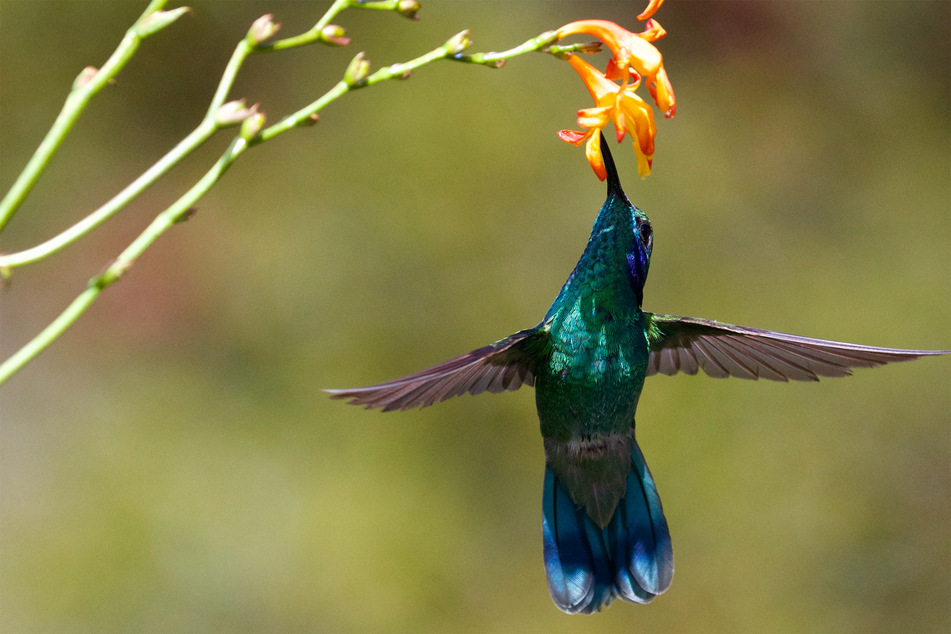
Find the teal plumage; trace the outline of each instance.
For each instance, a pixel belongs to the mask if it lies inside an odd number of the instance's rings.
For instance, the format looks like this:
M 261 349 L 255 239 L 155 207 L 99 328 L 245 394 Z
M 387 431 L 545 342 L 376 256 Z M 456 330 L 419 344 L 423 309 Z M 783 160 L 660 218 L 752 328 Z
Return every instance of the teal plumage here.
M 674 572 L 671 541 L 657 489 L 635 438 L 635 411 L 646 377 L 656 374 L 696 373 L 701 369 L 710 376 L 781 380 L 818 380 L 818 376 L 846 376 L 856 367 L 871 367 L 949 351 L 898 350 L 827 341 L 673 315 L 657 315 L 642 310 L 643 292 L 652 252 L 651 222 L 624 194 L 604 138 L 600 138 L 608 175 L 608 192 L 582 256 L 540 325 L 422 371 L 371 387 L 327 391 L 354 404 L 385 411 L 427 406 L 457 395 L 518 389 L 522 384 L 534 385 L 546 460 L 543 500 L 544 561 L 550 593 L 557 607 L 568 613 L 596 613 L 616 598 L 645 604 L 669 587 Z

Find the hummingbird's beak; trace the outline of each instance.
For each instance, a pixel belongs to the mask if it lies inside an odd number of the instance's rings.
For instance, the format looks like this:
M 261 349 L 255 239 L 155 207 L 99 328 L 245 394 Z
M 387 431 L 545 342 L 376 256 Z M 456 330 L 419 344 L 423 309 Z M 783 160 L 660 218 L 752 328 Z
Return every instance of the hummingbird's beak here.
M 602 155 L 602 159 L 607 173 L 607 188 L 608 198 L 613 195 L 624 197 L 616 167 L 606 139 L 603 133 L 600 133 L 600 147 Z

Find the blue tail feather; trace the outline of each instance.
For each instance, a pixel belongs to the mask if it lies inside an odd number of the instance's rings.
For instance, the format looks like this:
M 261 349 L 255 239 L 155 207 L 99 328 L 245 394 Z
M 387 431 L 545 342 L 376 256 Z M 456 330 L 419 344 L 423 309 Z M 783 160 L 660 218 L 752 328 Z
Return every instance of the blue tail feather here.
M 610 604 L 614 597 L 645 604 L 668 588 L 672 579 L 673 563 L 670 536 L 656 487 L 642 454 L 635 442 L 625 496 L 620 502 L 608 526 L 603 529 L 595 523 L 583 508 L 577 508 L 563 482 L 546 466 L 543 507 L 544 556 L 550 594 L 558 608 L 568 613 L 595 613 Z
M 594 576 L 592 556 L 584 532 L 583 523 L 578 520 L 578 512 L 570 496 L 551 471 L 546 468 L 544 491 L 543 518 L 544 553 L 549 588 L 552 598 L 561 609 L 570 613 L 579 612 L 591 603 L 594 590 Z
M 672 550 L 669 532 L 655 484 L 640 449 L 635 442 L 632 454 L 632 470 L 628 476 L 626 493 L 615 516 L 617 540 L 619 546 L 615 554 L 618 596 L 626 600 L 645 603 L 668 588 L 672 580 L 673 568 Z
M 581 612 L 588 614 L 594 613 L 610 604 L 613 600 L 612 585 L 613 569 L 611 551 L 606 532 L 589 519 L 584 510 L 578 510 L 579 521 L 583 523 L 585 528 L 585 538 L 590 548 L 594 574 L 594 582 L 590 602 Z

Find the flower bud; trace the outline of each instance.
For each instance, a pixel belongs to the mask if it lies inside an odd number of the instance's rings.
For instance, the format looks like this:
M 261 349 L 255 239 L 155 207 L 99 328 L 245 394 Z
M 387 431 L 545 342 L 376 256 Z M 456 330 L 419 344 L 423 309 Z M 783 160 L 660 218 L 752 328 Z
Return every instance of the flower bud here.
M 350 43 L 350 39 L 345 36 L 345 30 L 338 25 L 328 24 L 321 29 L 320 36 L 320 41 L 326 44 L 338 46 L 345 46 Z
M 451 55 L 457 55 L 467 49 L 472 43 L 469 38 L 470 30 L 466 29 L 449 39 L 444 45 Z
M 273 20 L 273 14 L 267 14 L 260 17 L 254 21 L 246 36 L 249 42 L 254 45 L 258 45 L 268 40 L 279 30 L 281 25 Z
M 249 108 L 246 104 L 246 100 L 244 98 L 225 103 L 217 109 L 215 117 L 215 123 L 219 126 L 228 126 L 238 124 L 257 112 L 258 104 L 253 105 Z
M 163 29 L 171 24 L 184 14 L 193 12 L 190 7 L 181 7 L 171 10 L 162 10 L 151 13 L 135 26 L 135 30 L 136 34 L 141 37 L 146 37 L 155 33 Z
M 419 20 L 417 13 L 421 7 L 419 3 L 415 0 L 400 0 L 397 5 L 396 11 L 405 17 L 415 20 Z
M 265 113 L 257 111 L 259 104 L 255 104 L 251 109 L 253 113 L 243 120 L 241 124 L 240 136 L 246 140 L 250 140 L 257 136 L 263 127 L 266 121 L 266 117 Z
M 355 87 L 366 79 L 369 73 L 370 63 L 366 58 L 365 53 L 361 51 L 353 58 L 344 74 L 344 80 L 347 85 L 351 87 Z

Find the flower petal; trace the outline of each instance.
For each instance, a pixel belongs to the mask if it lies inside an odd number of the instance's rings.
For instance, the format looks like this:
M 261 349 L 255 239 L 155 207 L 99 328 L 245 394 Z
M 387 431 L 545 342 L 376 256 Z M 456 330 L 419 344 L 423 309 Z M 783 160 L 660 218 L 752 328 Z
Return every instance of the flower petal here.
M 645 26 L 645 30 L 641 33 L 635 34 L 639 37 L 649 42 L 653 42 L 663 38 L 667 34 L 665 29 L 655 20 L 649 19 Z
M 637 72 L 643 76 L 653 76 L 662 65 L 662 57 L 658 49 L 648 41 L 634 34 L 629 34 L 632 36 L 625 42 L 625 48 L 630 52 L 629 63 Z
M 617 142 L 621 142 L 626 134 L 625 123 L 625 115 L 621 107 L 615 108 L 614 121 Z
M 676 100 L 671 83 L 662 65 L 658 70 L 653 82 L 648 81 L 648 89 L 655 102 L 666 118 L 674 117 L 676 110 Z
M 625 80 L 624 72 L 630 69 L 642 76 L 653 78 L 662 66 L 662 56 L 656 47 L 648 41 L 610 21 L 602 20 L 581 20 L 561 27 L 557 32 L 559 37 L 580 33 L 592 35 L 603 41 L 612 51 L 613 66 L 610 62 L 608 68 L 610 79 L 576 56 L 570 56 L 569 61 L 585 82 L 596 101 L 600 99 L 606 91 L 616 91 L 616 86 L 612 88 L 610 78 Z
M 654 149 L 654 140 L 656 133 L 656 126 L 652 109 L 641 99 L 636 95 L 628 93 L 620 106 L 624 113 L 625 126 L 632 137 L 636 138 L 636 143 L 644 154 L 649 157 L 653 155 Z
M 571 55 L 568 60 L 571 65 L 582 79 L 598 106 L 608 105 L 605 101 L 612 97 L 618 91 L 618 85 L 611 81 L 590 64 L 586 62 L 576 55 Z
M 648 7 L 640 14 L 636 17 L 640 21 L 642 21 L 650 18 L 660 7 L 663 4 L 664 0 L 649 0 Z
M 613 22 L 606 20 L 589 19 L 572 22 L 558 29 L 557 34 L 559 39 L 575 34 L 583 33 L 595 36 L 610 47 L 613 52 L 619 49 L 632 34 L 627 30 Z
M 565 129 L 567 130 L 560 130 L 557 134 L 563 141 L 576 146 L 580 146 L 589 135 L 589 133 Z
M 636 141 L 633 145 L 638 162 L 638 172 L 642 179 L 650 174 L 652 165 L 652 156 L 648 156 L 642 152 Z
M 586 157 L 597 176 L 602 181 L 606 180 L 607 174 L 600 146 L 600 134 L 592 134 L 588 140 L 586 147 Z
M 588 129 L 593 128 L 604 128 L 610 120 L 614 107 L 604 106 L 606 107 L 597 107 L 582 109 L 577 112 L 579 125 L 584 128 Z

